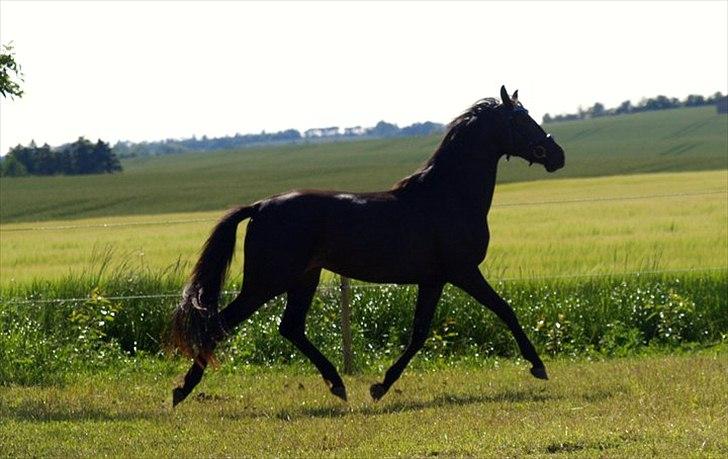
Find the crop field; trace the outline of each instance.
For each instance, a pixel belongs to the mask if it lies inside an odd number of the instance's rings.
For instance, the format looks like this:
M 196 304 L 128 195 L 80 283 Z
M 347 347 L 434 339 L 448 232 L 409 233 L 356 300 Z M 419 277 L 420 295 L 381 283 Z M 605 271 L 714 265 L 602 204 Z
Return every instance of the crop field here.
M 488 257 L 482 268 L 496 279 L 570 275 L 601 274 L 664 269 L 687 269 L 725 266 L 728 258 L 728 200 L 728 170 L 717 171 L 635 175 L 585 179 L 567 179 L 504 184 L 497 187 L 493 208 L 489 217 L 492 239 Z M 123 263 L 136 270 L 140 268 L 162 270 L 180 262 L 182 270 L 192 262 L 221 211 L 212 212 L 121 217 L 5 224 L 0 227 L 0 267 L 3 273 L 0 287 L 35 279 L 57 279 L 71 273 L 96 273 L 106 258 L 113 268 Z M 239 277 L 241 261 L 236 261 L 232 274 Z M 239 237 L 238 260 L 242 258 L 242 237 Z M 168 224 L 147 224 L 164 221 L 173 222 Z M 62 228 L 56 230 L 31 228 Z
M 346 405 L 328 394 L 318 375 L 292 368 L 209 373 L 197 395 L 171 411 L 168 396 L 172 381 L 182 367 L 127 367 L 119 371 L 80 375 L 66 386 L 16 387 L 0 389 L 0 449 L 23 457 L 121 456 L 125 457 L 276 456 L 292 457 L 473 456 L 500 457 L 547 456 L 563 454 L 594 457 L 723 457 L 728 456 L 728 353 L 718 347 L 692 354 L 589 361 L 549 360 L 550 382 L 530 378 L 523 363 L 491 359 L 450 369 L 414 365 L 382 401 L 375 403 L 366 397 L 368 385 L 382 376 L 378 371 L 346 377 L 351 401 Z
M 249 202 L 294 188 L 342 189 L 356 191 L 387 189 L 396 181 L 412 172 L 434 152 L 441 136 L 370 141 L 296 145 L 281 147 L 126 160 L 123 164 L 125 172 L 111 176 L 97 176 L 14 178 L 0 178 L 0 224 L 121 215 L 148 215 L 219 210 L 240 202 Z M 554 175 L 547 175 L 542 168 L 529 168 L 523 160 L 504 161 L 499 170 L 499 183 L 643 173 L 728 169 L 728 117 L 717 115 L 713 106 L 669 110 L 546 125 L 567 152 L 567 166 Z

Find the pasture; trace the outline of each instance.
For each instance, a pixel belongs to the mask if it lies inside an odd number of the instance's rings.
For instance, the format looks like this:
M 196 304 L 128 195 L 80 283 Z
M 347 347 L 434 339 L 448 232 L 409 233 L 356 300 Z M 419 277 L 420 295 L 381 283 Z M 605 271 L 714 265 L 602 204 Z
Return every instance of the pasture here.
M 172 412 L 168 393 L 188 363 L 161 355 L 164 328 L 192 262 L 222 209 L 293 188 L 384 189 L 411 172 L 433 152 L 440 137 L 320 144 L 125 160 L 125 172 L 116 176 L 0 178 L 0 450 L 21 456 L 156 455 L 390 456 L 471 455 L 510 456 L 565 454 L 589 456 L 723 456 L 728 454 L 728 382 L 726 261 L 728 257 L 728 119 L 707 106 L 546 125 L 567 151 L 567 167 L 552 176 L 517 159 L 502 163 L 489 221 L 492 239 L 483 270 L 519 314 L 522 324 L 546 361 L 551 381 L 531 379 L 505 326 L 454 287 L 445 290 L 428 343 L 384 400 L 373 404 L 366 391 L 407 343 L 414 299 L 414 288 L 353 284 L 355 375 L 346 377 L 351 402 L 344 405 L 330 395 L 310 365 L 277 332 L 283 298 L 258 311 L 221 350 L 222 370 L 210 372 L 189 400 Z M 338 365 L 341 339 L 337 291 L 328 284 L 316 296 L 309 322 L 310 337 Z M 234 290 L 240 285 L 243 224 L 227 289 Z
M 0 392 L 0 448 L 17 456 L 115 456 L 134 457 L 177 456 L 281 456 L 290 457 L 471 456 L 506 457 L 569 455 L 592 457 L 721 457 L 728 454 L 728 381 L 728 356 L 723 346 L 685 355 L 662 355 L 601 361 L 549 360 L 550 382 L 531 379 L 523 362 L 493 359 L 446 369 L 414 363 L 387 397 L 375 404 L 368 398 L 367 387 L 379 374 L 367 373 L 345 378 L 350 389 L 350 403 L 344 404 L 326 393 L 318 375 L 294 367 L 211 372 L 200 386 L 200 392 L 172 412 L 168 395 L 173 378 L 183 368 L 172 365 L 128 367 L 114 371 L 80 375 L 65 386 L 3 388 Z

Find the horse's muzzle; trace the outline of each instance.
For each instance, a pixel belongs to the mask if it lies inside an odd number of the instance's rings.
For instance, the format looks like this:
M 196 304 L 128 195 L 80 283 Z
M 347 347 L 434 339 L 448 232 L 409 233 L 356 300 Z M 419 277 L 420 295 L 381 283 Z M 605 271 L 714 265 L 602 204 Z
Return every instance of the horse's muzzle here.
M 562 159 L 562 160 L 556 163 L 548 163 L 544 166 L 547 172 L 554 172 L 564 167 L 565 163 L 564 159 Z

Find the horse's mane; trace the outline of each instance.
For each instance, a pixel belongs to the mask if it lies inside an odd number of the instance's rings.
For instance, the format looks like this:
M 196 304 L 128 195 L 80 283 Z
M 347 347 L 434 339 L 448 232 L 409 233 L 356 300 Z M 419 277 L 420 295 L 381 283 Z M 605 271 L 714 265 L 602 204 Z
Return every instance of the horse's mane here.
M 398 191 L 404 189 L 409 185 L 425 174 L 437 161 L 444 157 L 454 144 L 460 142 L 465 137 L 468 130 L 478 118 L 480 114 L 487 111 L 491 111 L 501 104 L 499 100 L 492 98 L 485 98 L 478 101 L 468 109 L 449 123 L 445 134 L 440 144 L 432 156 L 415 172 L 399 181 L 392 187 L 392 191 Z

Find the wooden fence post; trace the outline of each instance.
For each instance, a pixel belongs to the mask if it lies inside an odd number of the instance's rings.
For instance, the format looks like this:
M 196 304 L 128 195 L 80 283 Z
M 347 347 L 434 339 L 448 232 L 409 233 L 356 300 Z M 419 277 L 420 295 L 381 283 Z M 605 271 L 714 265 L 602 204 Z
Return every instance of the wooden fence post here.
M 352 336 L 351 329 L 351 288 L 350 279 L 344 276 L 340 276 L 340 298 L 341 320 L 342 344 L 343 360 L 344 372 L 350 375 L 353 371 Z

